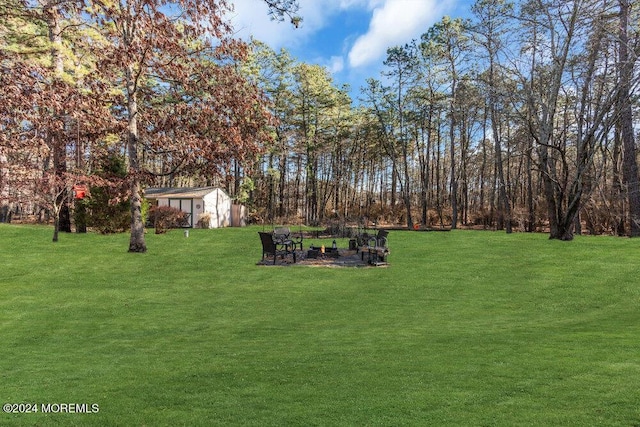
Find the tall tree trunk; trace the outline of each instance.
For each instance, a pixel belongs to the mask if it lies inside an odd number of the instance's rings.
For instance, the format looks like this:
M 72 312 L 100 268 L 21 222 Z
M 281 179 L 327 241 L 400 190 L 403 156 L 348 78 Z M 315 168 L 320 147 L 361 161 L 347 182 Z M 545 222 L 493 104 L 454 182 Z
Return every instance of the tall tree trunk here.
M 498 193 L 499 201 L 498 205 L 501 209 L 500 218 L 504 218 L 504 222 L 506 227 L 506 233 L 512 233 L 511 204 L 507 190 L 502 155 L 501 130 L 499 124 L 497 87 L 495 67 L 495 61 L 497 53 L 497 48 L 495 45 L 494 34 L 490 34 L 487 39 L 487 48 L 489 55 L 489 103 L 492 132 L 493 132 L 496 175 L 498 187 Z
M 391 186 L 390 201 L 390 205 L 392 209 L 396 206 L 397 173 L 397 159 L 395 153 L 395 147 L 392 142 L 391 149 L 392 149 L 391 154 L 392 167 L 391 176 Z
M 140 169 L 138 157 L 138 138 L 137 117 L 138 109 L 136 91 L 136 85 L 134 79 L 132 66 L 129 66 L 126 71 L 127 85 L 128 107 L 127 148 L 129 158 L 130 194 L 130 202 L 131 220 L 129 252 L 144 253 L 147 249 L 144 234 L 144 224 L 142 216 L 142 205 L 140 175 Z
M 300 202 L 302 198 L 301 195 L 301 178 L 303 174 L 302 156 L 297 156 L 296 167 L 296 176 L 294 184 L 293 210 L 297 213 L 300 209 L 304 218 L 304 204 L 301 204 Z
M 620 42 L 619 53 L 620 79 L 618 103 L 620 111 L 621 138 L 624 152 L 623 159 L 623 178 L 627 193 L 629 213 L 630 231 L 630 237 L 640 237 L 640 188 L 636 155 L 636 148 L 634 139 L 633 116 L 632 107 L 630 101 L 630 89 L 634 63 L 629 57 L 628 49 L 629 37 L 628 39 L 629 0 L 619 0 L 620 8 L 620 25 L 619 38 Z
M 276 197 L 275 194 L 275 176 L 273 173 L 274 156 L 271 152 L 268 157 L 267 172 L 267 187 L 268 191 L 267 200 L 267 218 L 270 223 L 273 222 L 276 215 L 275 204 Z
M 430 104 L 426 126 L 423 120 L 420 136 L 422 140 L 419 149 L 420 177 L 421 195 L 420 193 L 421 213 L 421 223 L 425 226 L 429 225 L 428 222 L 428 197 L 430 178 L 429 180 L 431 165 L 430 167 L 431 131 L 433 106 Z
M 466 130 L 468 125 L 467 124 L 468 119 L 465 112 L 462 112 L 461 116 L 460 125 L 460 181 L 461 190 L 460 191 L 460 202 L 459 206 L 461 207 L 460 217 L 463 225 L 468 224 L 468 183 L 467 166 L 468 162 L 467 158 L 468 154 L 468 140 Z
M 487 137 L 487 108 L 486 104 L 483 112 L 482 133 L 482 147 L 481 145 L 482 158 L 480 170 L 479 189 L 479 206 L 483 228 L 487 228 L 487 218 L 485 206 L 485 182 L 486 178 L 487 156 Z
M 66 160 L 66 145 L 64 139 L 58 131 L 52 136 L 53 156 L 53 163 L 60 187 L 56 189 L 57 197 L 56 204 L 60 206 L 57 214 L 55 215 L 58 221 L 59 230 L 65 232 L 71 232 L 71 219 L 69 203 L 69 193 L 64 185 L 65 175 L 67 171 Z
M 278 197 L 278 216 L 282 218 L 288 216 L 288 212 L 286 208 L 286 189 L 287 167 L 287 154 L 286 143 L 283 137 L 282 139 L 281 148 L 279 159 L 279 174 Z
M 491 104 L 491 116 L 492 128 L 494 139 L 495 164 L 496 170 L 498 189 L 499 205 L 501 208 L 500 217 L 504 219 L 506 233 L 512 233 L 511 206 L 511 202 L 508 196 L 505 178 L 502 154 L 502 148 L 500 132 L 498 125 L 498 117 L 495 99 L 492 99 Z M 495 91 L 492 87 L 491 92 Z
M 318 182 L 317 175 L 318 161 L 315 154 L 308 150 L 307 155 L 308 160 L 307 167 L 306 193 L 307 219 L 307 223 L 314 226 L 318 225 Z
M 59 238 L 60 222 L 60 218 L 59 213 L 55 213 L 57 214 L 54 214 L 54 231 L 52 239 L 53 242 L 58 242 Z
M 536 228 L 536 221 L 534 200 L 533 181 L 533 163 L 532 159 L 533 151 L 533 141 L 531 137 L 527 137 L 527 147 L 526 166 L 527 170 L 526 183 L 526 202 L 528 214 L 527 226 L 526 227 L 527 232 L 534 232 Z
M 442 140 L 441 135 L 440 120 L 438 120 L 437 135 L 436 148 L 437 146 L 436 163 L 436 207 L 438 215 L 440 220 L 440 225 L 442 229 L 444 227 L 443 208 L 442 192 L 443 192 L 444 185 L 441 181 L 441 168 L 444 166 L 441 166 L 442 153 L 441 152 L 441 146 Z
M 411 210 L 411 202 L 409 169 L 408 166 L 408 154 L 406 148 L 406 142 L 404 148 L 404 159 L 403 163 L 404 183 L 401 188 L 402 188 L 403 202 L 404 202 L 407 218 L 406 216 L 406 221 L 408 229 L 413 229 L 413 220 Z
M 54 77 L 54 83 L 61 81 L 64 71 L 64 66 L 61 52 L 62 48 L 62 32 L 60 24 L 60 14 L 58 2 L 50 1 L 45 6 L 45 14 L 48 30 L 48 34 L 50 45 L 50 50 L 51 66 Z M 59 182 L 63 182 L 65 173 L 67 172 L 66 159 L 66 142 L 63 136 L 64 132 L 54 132 L 50 128 L 49 143 L 53 153 L 53 164 L 54 170 Z M 57 231 L 71 232 L 71 218 L 67 191 L 62 187 L 55 190 L 57 195 L 56 205 L 61 206 L 56 211 L 54 220 L 57 226 L 54 241 L 58 240 Z M 60 120 L 64 119 L 64 112 L 56 109 L 53 112 L 56 120 Z
M 618 236 L 623 236 L 625 233 L 625 223 L 624 194 L 622 182 L 622 173 L 620 169 L 622 161 L 622 150 L 620 132 L 620 122 L 618 121 L 614 135 L 614 145 L 612 153 L 612 176 L 611 203 L 612 216 L 614 231 Z
M 458 206 L 457 202 L 458 184 L 456 174 L 455 151 L 455 130 L 456 122 L 453 101 L 452 99 L 451 114 L 451 119 L 449 137 L 450 135 L 450 197 L 452 212 L 451 229 L 457 229 L 458 213 Z

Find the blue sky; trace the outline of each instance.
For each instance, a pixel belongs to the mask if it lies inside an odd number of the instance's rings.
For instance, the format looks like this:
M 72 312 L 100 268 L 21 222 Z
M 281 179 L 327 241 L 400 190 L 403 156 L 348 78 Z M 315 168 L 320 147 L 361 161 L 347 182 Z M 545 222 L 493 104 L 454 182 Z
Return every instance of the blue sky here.
M 299 14 L 304 18 L 299 29 L 287 22 L 274 22 L 269 19 L 266 5 L 260 0 L 233 0 L 235 8 L 231 18 L 238 38 L 248 39 L 251 35 L 275 49 L 285 48 L 299 61 L 326 66 L 332 72 L 336 85 L 347 84 L 352 85 L 352 96 L 356 96 L 368 77 L 379 78 L 387 48 L 404 44 L 419 38 L 432 25 L 446 15 L 454 17 L 468 16 L 472 0 L 299 0 L 300 8 Z

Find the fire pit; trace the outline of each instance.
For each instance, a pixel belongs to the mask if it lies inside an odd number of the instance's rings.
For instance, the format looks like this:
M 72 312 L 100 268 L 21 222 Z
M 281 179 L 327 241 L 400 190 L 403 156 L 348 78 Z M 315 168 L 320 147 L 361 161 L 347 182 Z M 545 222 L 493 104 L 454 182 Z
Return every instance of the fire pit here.
M 339 252 L 337 248 L 327 247 L 324 248 L 324 253 L 322 252 L 322 248 L 315 247 L 311 245 L 307 253 L 307 258 L 313 259 L 322 258 L 339 258 Z

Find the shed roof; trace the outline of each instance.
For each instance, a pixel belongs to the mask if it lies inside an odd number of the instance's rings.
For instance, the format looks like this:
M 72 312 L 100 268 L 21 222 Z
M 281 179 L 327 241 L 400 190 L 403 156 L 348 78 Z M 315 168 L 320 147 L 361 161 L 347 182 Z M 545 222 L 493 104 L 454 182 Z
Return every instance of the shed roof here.
M 210 193 L 218 189 L 222 191 L 219 187 L 210 186 L 208 187 L 184 187 L 180 188 L 170 187 L 158 187 L 145 189 L 145 196 L 152 199 L 165 198 L 201 198 Z

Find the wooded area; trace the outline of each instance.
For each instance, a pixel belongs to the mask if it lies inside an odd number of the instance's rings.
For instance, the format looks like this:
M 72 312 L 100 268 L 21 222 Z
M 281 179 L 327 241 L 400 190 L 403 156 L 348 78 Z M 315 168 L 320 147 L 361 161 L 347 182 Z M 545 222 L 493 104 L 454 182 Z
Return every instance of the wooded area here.
M 132 220 L 130 251 L 144 251 L 142 188 L 147 185 L 223 185 L 237 201 L 247 204 L 255 221 L 316 225 L 332 221 L 357 223 L 363 221 L 438 227 L 474 226 L 495 229 L 549 232 L 550 238 L 568 240 L 576 233 L 640 236 L 640 196 L 637 149 L 640 34 L 638 6 L 627 0 L 529 0 L 512 3 L 501 0 L 477 0 L 471 20 L 444 17 L 416 40 L 388 48 L 384 74 L 368 80 L 357 100 L 350 99 L 350 88 L 337 86 L 326 68 L 297 61 L 286 50 L 274 51 L 256 39 L 247 44 L 234 39 L 224 17 L 227 1 L 95 0 L 11 0 L 0 6 L 1 76 L 0 194 L 3 206 L 26 209 L 35 214 L 45 207 L 63 228 L 70 223 L 71 189 L 77 183 L 109 189 L 112 202 L 129 199 Z M 276 18 L 290 17 L 297 26 L 295 2 L 267 2 Z M 108 172 L 115 158 L 127 163 L 122 176 Z

